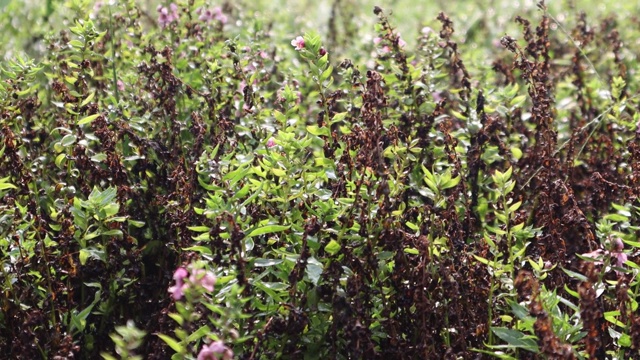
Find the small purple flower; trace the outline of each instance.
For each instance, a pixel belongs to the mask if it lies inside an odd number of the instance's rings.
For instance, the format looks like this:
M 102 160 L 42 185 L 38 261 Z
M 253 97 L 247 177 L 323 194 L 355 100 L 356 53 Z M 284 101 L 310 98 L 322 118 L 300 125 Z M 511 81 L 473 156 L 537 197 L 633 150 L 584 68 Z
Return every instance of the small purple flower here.
M 225 360 L 231 360 L 233 357 L 233 352 L 230 348 L 225 345 L 223 341 L 219 340 L 208 345 L 204 344 L 196 360 L 216 360 L 220 359 Z M 217 356 L 221 356 L 220 358 Z
M 121 80 L 117 80 L 117 87 L 119 91 L 123 91 L 125 90 L 125 86 L 123 81 Z
M 168 292 L 171 293 L 174 300 L 180 300 L 184 295 L 184 291 L 188 288 L 188 284 L 176 284 L 168 289 Z
M 434 33 L 433 29 L 427 26 L 426 26 L 421 29 L 421 33 L 425 36 L 429 36 L 430 34 Z
M 319 55 L 322 56 L 326 55 L 327 53 L 326 49 L 323 47 L 321 47 L 319 51 Z
M 196 10 L 196 12 L 199 16 L 198 19 L 203 22 L 210 22 L 216 20 L 223 24 L 227 23 L 227 17 L 222 11 L 221 7 L 216 7 L 211 10 L 201 7 Z
M 175 3 L 171 3 L 169 8 L 159 5 L 157 8 L 157 12 L 159 13 L 158 17 L 158 21 L 161 27 L 163 28 L 175 21 L 179 19 L 178 7 Z
M 624 248 L 624 244 L 622 240 L 620 238 L 616 237 L 611 242 L 612 251 L 616 251 L 621 252 Z
M 622 267 L 625 262 L 627 261 L 628 257 L 623 251 L 624 249 L 624 243 L 620 238 L 616 237 L 611 240 L 610 245 L 611 249 L 610 253 L 614 261 L 614 264 L 619 267 Z
M 272 137 L 270 137 L 266 144 L 267 148 L 272 148 L 276 146 L 276 143 L 274 138 Z
M 227 16 L 223 13 L 221 8 L 220 7 L 216 7 L 215 9 L 214 7 L 215 19 L 218 20 L 220 23 L 225 24 L 226 24 L 228 19 L 227 20 Z
M 613 265 L 617 267 L 622 267 L 628 258 L 627 254 L 623 252 L 624 244 L 620 238 L 615 238 L 611 240 L 609 246 L 610 250 L 599 249 L 582 255 L 596 260 L 594 264 L 603 264 L 602 258 L 609 255 Z
M 93 9 L 94 13 L 95 13 L 99 12 L 102 7 L 103 7 L 104 3 L 103 1 L 98 1 L 94 3 L 94 5 Z
M 186 269 L 182 267 L 180 267 L 174 272 L 173 279 L 177 282 L 182 282 L 188 275 L 188 273 Z
M 305 48 L 305 42 L 303 37 L 301 36 L 297 36 L 296 38 L 291 41 L 291 45 L 295 47 L 295 50 L 299 51 Z
M 180 267 L 174 272 L 173 279 L 175 280 L 176 284 L 168 289 L 168 292 L 172 294 L 172 297 L 176 300 L 180 300 L 184 294 L 184 290 L 188 289 L 188 284 L 184 284 L 184 280 L 188 275 L 187 269 Z
M 596 250 L 588 253 L 580 254 L 583 256 L 588 258 L 595 259 L 594 264 L 599 265 L 600 265 L 604 262 L 601 261 L 602 257 L 604 254 L 604 250 L 600 249 L 598 249 Z
M 205 10 L 202 8 L 200 8 L 195 12 L 199 15 L 198 19 L 201 21 L 206 22 L 210 22 L 212 19 L 213 21 L 213 15 L 212 11 L 207 9 Z
M 614 261 L 614 264 L 618 267 L 622 267 L 627 260 L 628 258 L 627 254 L 626 254 L 622 252 L 612 252 L 611 254 Z
M 197 360 L 218 360 L 213 351 L 209 346 L 209 345 L 204 344 L 202 348 L 197 357 Z
M 406 46 L 406 42 L 400 37 L 400 34 L 398 34 L 397 39 L 398 43 L 398 47 L 403 48 Z
M 197 286 L 200 286 L 205 289 L 209 292 L 212 292 L 214 288 L 216 282 L 216 278 L 214 274 L 205 270 L 199 269 L 195 269 L 197 270 L 192 270 L 192 274 L 189 278 L 190 283 Z

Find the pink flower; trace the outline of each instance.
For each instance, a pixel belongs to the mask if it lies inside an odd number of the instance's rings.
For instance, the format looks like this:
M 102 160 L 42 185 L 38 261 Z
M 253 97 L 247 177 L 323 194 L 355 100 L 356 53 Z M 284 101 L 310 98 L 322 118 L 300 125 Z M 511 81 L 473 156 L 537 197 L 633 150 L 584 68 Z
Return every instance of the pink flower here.
M 377 37 L 373 39 L 373 43 L 376 45 L 380 43 L 382 40 L 382 38 L 378 37 Z
M 624 249 L 624 245 L 623 241 L 619 238 L 618 239 L 617 237 L 612 240 L 611 245 L 613 251 L 617 251 L 619 252 L 623 250 Z
M 421 29 L 421 33 L 425 36 L 428 36 L 434 32 L 433 29 L 427 26 L 426 26 Z
M 399 33 L 397 39 L 398 43 L 398 47 L 403 48 L 406 46 L 406 42 L 400 37 L 400 35 Z
M 197 357 L 197 360 L 218 360 L 217 356 L 215 354 L 212 349 L 210 349 L 209 345 L 204 344 L 202 348 Z
M 272 148 L 276 146 L 276 143 L 274 138 L 272 136 L 268 141 L 266 145 L 268 148 Z
M 628 258 L 627 254 L 626 254 L 622 252 L 613 252 L 611 254 L 615 264 L 618 267 L 622 267 L 627 260 Z
M 196 286 L 200 286 L 205 289 L 209 292 L 212 292 L 214 288 L 216 282 L 216 278 L 214 274 L 205 270 L 201 269 L 193 270 L 191 275 L 189 278 L 190 283 Z
M 159 5 L 157 8 L 157 12 L 159 13 L 158 17 L 158 21 L 161 27 L 163 28 L 175 21 L 179 19 L 178 7 L 175 3 L 171 3 L 169 8 Z
M 223 24 L 227 23 L 227 17 L 222 11 L 221 7 L 216 7 L 211 10 L 202 7 L 196 10 L 196 12 L 199 15 L 198 20 L 205 22 L 209 22 L 213 20 L 216 20 Z
M 199 8 L 196 12 L 199 16 L 198 18 L 200 21 L 207 22 L 211 21 L 213 18 L 213 14 L 211 10 L 203 10 L 203 8 Z
M 93 10 L 95 13 L 99 12 L 99 11 L 103 6 L 104 5 L 103 1 L 97 1 L 94 5 Z
M 594 264 L 601 264 L 604 262 L 602 260 L 603 256 L 611 256 L 612 264 L 617 267 L 622 267 L 628 258 L 627 254 L 623 252 L 624 244 L 620 238 L 613 238 L 610 243 L 610 250 L 597 249 L 597 250 L 587 253 L 581 255 L 587 257 L 588 257 L 596 260 Z
M 296 51 L 302 50 L 305 46 L 304 38 L 301 36 L 297 36 L 296 38 L 291 41 L 291 45 L 294 46 Z
M 225 345 L 223 341 L 219 340 L 208 345 L 204 344 L 196 360 L 216 360 L 220 359 L 225 360 L 229 360 L 233 358 L 233 352 L 230 348 Z M 219 354 L 221 357 L 219 358 Z
M 180 267 L 174 272 L 173 279 L 177 282 L 182 282 L 188 275 L 188 273 L 186 269 L 182 267 Z
M 215 19 L 218 20 L 220 23 L 225 24 L 226 24 L 228 19 L 226 15 L 222 12 L 221 8 L 217 7 L 215 9 L 214 7 Z
M 180 267 L 174 272 L 173 279 L 175 280 L 176 284 L 168 289 L 168 292 L 172 294 L 172 297 L 176 300 L 180 300 L 184 294 L 184 290 L 188 289 L 188 284 L 184 284 L 184 280 L 188 275 L 187 269 Z
M 597 249 L 597 250 L 587 253 L 581 254 L 582 256 L 596 260 L 596 261 L 593 262 L 597 265 L 601 265 L 602 263 L 602 261 L 600 260 L 604 254 L 604 250 L 600 249 Z
M 125 90 L 125 86 L 123 81 L 121 80 L 117 80 L 117 87 L 119 91 L 123 91 Z

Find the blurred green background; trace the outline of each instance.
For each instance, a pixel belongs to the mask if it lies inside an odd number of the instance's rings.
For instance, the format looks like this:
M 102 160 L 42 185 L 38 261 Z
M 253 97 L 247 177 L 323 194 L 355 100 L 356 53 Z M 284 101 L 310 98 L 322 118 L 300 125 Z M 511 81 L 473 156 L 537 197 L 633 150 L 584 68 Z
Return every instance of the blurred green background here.
M 474 43 L 474 47 L 490 45 L 506 33 L 517 37 L 520 31 L 513 20 L 516 15 L 532 17 L 538 12 L 536 2 L 532 0 L 515 1 L 511 0 L 432 0 L 428 1 L 400 0 L 373 1 L 369 0 L 333 0 L 323 1 L 301 0 L 252 0 L 223 2 L 207 1 L 195 1 L 195 6 L 222 6 L 239 14 L 245 19 L 260 19 L 273 27 L 272 35 L 275 41 L 281 41 L 306 31 L 315 30 L 326 36 L 333 31 L 337 42 L 346 47 L 370 43 L 375 36 L 374 25 L 376 18 L 372 11 L 375 5 L 383 8 L 411 48 L 420 30 L 426 25 L 438 31 L 441 27 L 435 18 L 440 11 L 444 11 L 454 22 L 456 31 L 455 40 L 461 43 Z M 43 40 L 50 31 L 56 33 L 69 26 L 72 19 L 90 15 L 98 5 L 115 4 L 124 1 L 62 0 L 0 0 L 0 52 L 5 59 L 13 56 L 18 52 L 26 52 L 29 56 L 38 58 L 46 49 Z M 605 1 L 597 4 L 587 0 L 557 0 L 548 2 L 549 13 L 566 28 L 572 27 L 579 12 L 584 11 L 591 21 L 614 14 L 620 20 L 638 13 L 640 9 L 640 2 L 630 1 Z M 171 1 L 145 0 L 135 1 L 150 19 L 150 27 L 157 14 L 156 9 L 158 4 L 168 5 Z M 188 1 L 176 0 L 179 4 Z M 235 23 L 237 27 L 243 23 Z

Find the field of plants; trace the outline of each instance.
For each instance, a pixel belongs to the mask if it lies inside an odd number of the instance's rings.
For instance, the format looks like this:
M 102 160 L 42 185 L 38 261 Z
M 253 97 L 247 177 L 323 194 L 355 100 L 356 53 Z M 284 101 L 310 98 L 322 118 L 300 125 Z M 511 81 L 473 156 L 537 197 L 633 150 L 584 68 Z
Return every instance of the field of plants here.
M 640 359 L 640 97 L 639 93 L 640 5 L 631 2 L 543 1 L 385 1 L 175 1 L 0 0 L 0 291 L 0 356 L 15 359 L 624 359 Z

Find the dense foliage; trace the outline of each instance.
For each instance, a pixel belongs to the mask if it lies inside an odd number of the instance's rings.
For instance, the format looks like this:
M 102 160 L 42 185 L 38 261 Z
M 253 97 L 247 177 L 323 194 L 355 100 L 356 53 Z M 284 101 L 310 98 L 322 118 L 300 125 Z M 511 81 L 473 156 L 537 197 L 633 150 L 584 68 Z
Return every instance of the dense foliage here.
M 20 45 L 30 57 L 16 50 L 0 67 L 0 350 L 14 358 L 230 359 L 473 358 L 537 359 L 634 358 L 640 349 L 638 235 L 640 216 L 640 143 L 636 43 L 618 29 L 637 20 L 607 16 L 595 22 L 577 11 L 568 30 L 541 1 L 536 10 L 513 18 L 520 32 L 494 38 L 483 21 L 460 42 L 452 20 L 443 12 L 433 18 L 439 28 L 423 26 L 414 39 L 397 31 L 387 9 L 373 8 L 369 43 L 354 40 L 361 31 L 347 20 L 360 9 L 351 2 L 333 1 L 326 33 L 287 29 L 229 2 L 216 7 L 199 0 L 177 1 L 150 10 L 133 1 L 91 4 L 81 0 L 66 2 L 67 13 L 55 11 L 61 4 L 49 0 L 42 18 L 64 18 L 70 26 L 60 31 L 35 33 Z

